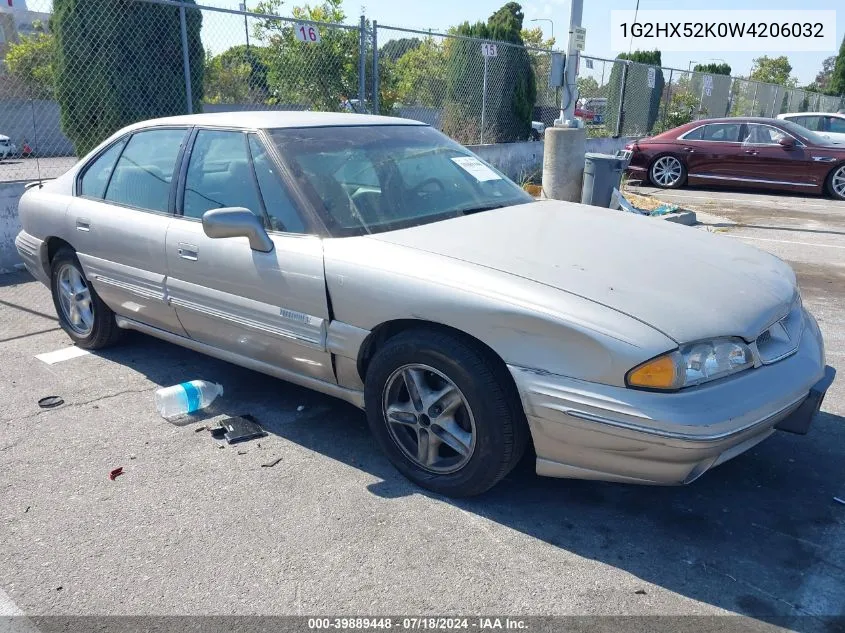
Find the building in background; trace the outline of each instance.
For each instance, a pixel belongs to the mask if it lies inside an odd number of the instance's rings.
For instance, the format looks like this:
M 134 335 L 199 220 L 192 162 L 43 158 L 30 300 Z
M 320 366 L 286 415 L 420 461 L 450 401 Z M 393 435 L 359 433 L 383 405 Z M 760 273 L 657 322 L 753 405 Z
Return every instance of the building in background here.
M 26 0 L 0 0 L 0 60 L 4 60 L 9 45 L 18 41 L 21 35 L 30 35 L 37 30 L 37 25 L 40 21 L 41 28 L 46 29 L 51 14 L 37 11 L 30 11 L 27 7 Z M 0 74 L 5 74 L 5 62 L 0 67 Z

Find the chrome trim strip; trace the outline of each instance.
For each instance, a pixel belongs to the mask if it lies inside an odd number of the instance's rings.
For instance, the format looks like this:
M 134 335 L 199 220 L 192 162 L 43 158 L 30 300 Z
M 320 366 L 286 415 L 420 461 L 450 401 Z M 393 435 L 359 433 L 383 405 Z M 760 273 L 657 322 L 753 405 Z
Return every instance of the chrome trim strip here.
M 190 301 L 171 296 L 168 301 L 173 305 L 199 313 L 209 317 L 225 320 L 234 324 L 291 340 L 321 350 L 325 350 L 321 338 L 306 337 L 281 327 L 276 327 L 229 313 L 224 311 L 218 310 Z M 319 323 L 318 327 L 322 327 L 323 319 L 309 315 L 310 324 Z
M 808 187 L 816 187 L 816 184 L 798 183 L 782 181 L 777 181 L 758 179 L 710 175 L 694 174 L 689 174 L 690 177 L 697 178 L 734 181 L 760 183 Z
M 94 280 L 116 287 L 120 288 L 126 291 L 139 296 L 150 299 L 154 299 L 162 302 L 166 302 L 166 294 L 162 291 L 158 292 L 138 285 L 104 276 L 95 273 L 93 276 Z
M 762 425 L 802 402 L 807 396 L 805 394 L 784 407 L 773 413 L 767 415 L 763 418 L 749 423 L 738 428 L 723 432 L 709 435 L 693 434 L 679 432 L 665 431 L 625 422 L 590 413 L 572 409 L 560 409 L 561 412 L 575 418 L 642 433 L 653 436 L 696 442 L 715 442 L 735 436 L 757 426 Z
M 254 370 L 346 401 L 362 409 L 364 408 L 364 397 L 362 391 L 350 389 L 314 378 L 292 372 L 270 364 L 215 347 L 132 320 L 122 316 L 115 316 L 118 328 L 136 330 L 204 354 Z
M 838 160 L 835 158 L 831 157 L 813 156 L 812 159 L 817 162 L 823 162 L 828 163 L 835 162 Z

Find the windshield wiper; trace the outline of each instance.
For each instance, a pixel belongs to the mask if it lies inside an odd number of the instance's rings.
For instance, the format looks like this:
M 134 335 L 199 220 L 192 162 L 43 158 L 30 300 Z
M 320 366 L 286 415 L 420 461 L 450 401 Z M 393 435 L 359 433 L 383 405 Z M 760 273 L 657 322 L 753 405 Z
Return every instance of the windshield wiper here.
M 509 205 L 498 203 L 496 204 L 484 205 L 475 207 L 471 207 L 457 210 L 463 215 L 468 215 L 481 212 L 498 209 L 502 208 Z

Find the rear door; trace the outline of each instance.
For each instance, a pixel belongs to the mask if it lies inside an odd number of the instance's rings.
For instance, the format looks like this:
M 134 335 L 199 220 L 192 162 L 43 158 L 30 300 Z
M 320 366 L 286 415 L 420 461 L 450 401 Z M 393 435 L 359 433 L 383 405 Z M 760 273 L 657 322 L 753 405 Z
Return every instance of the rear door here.
M 700 178 L 704 180 L 717 180 L 730 176 L 739 163 L 741 122 L 706 124 L 692 130 L 678 139 L 680 150 L 686 162 L 689 176 L 693 178 Z
M 743 158 L 738 174 L 739 178 L 750 185 L 764 185 L 768 184 L 812 188 L 821 185 L 812 156 L 804 144 L 776 126 L 760 123 L 748 123 L 743 130 L 742 154 Z M 789 136 L 797 142 L 793 148 L 787 148 L 779 144 L 780 139 Z
M 178 213 L 167 232 L 166 259 L 170 274 L 167 283 L 169 296 L 187 333 L 197 341 L 298 374 L 336 383 L 326 340 L 329 313 L 325 284 L 321 240 L 310 232 L 260 139 L 245 131 L 220 129 L 198 129 L 185 157 L 177 202 Z M 252 251 L 246 237 L 211 239 L 204 234 L 201 217 L 209 209 L 234 206 L 247 208 L 261 218 L 275 247 L 271 252 Z
M 68 231 L 86 275 L 102 299 L 118 314 L 167 331 L 184 334 L 173 307 L 168 304 L 165 289 L 166 266 L 165 257 L 165 238 L 175 198 L 175 176 L 188 131 L 186 127 L 143 129 L 120 139 L 102 151 L 82 172 L 76 183 L 76 196 L 70 204 L 66 217 L 70 224 Z

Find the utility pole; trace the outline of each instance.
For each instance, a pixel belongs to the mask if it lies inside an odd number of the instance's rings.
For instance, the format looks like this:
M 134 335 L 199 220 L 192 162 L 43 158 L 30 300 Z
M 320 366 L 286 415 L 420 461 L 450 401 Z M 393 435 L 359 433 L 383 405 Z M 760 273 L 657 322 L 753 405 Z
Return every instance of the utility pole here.
M 239 4 L 240 11 L 244 12 L 244 25 L 246 45 L 246 50 L 248 54 L 249 50 L 250 42 L 249 44 L 248 21 L 248 17 L 246 14 L 247 9 L 246 6 L 246 2 L 244 2 Z
M 570 13 L 570 22 L 568 34 L 567 56 L 565 69 L 563 93 L 563 99 L 561 105 L 560 119 L 554 123 L 567 127 L 579 127 L 580 123 L 574 118 L 574 114 L 576 106 L 576 86 L 579 52 L 576 47 L 575 38 L 575 29 L 581 26 L 583 11 L 583 0 L 571 0 Z

